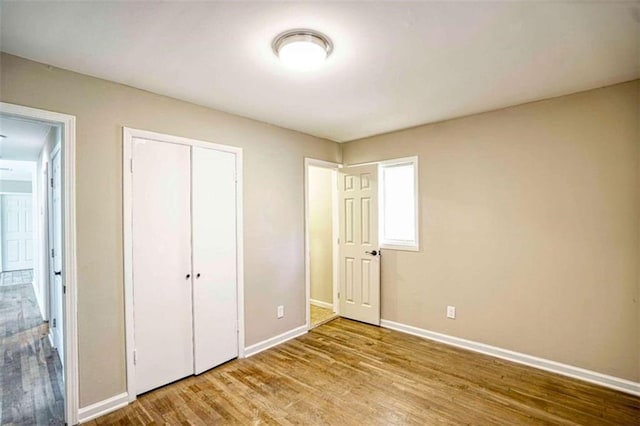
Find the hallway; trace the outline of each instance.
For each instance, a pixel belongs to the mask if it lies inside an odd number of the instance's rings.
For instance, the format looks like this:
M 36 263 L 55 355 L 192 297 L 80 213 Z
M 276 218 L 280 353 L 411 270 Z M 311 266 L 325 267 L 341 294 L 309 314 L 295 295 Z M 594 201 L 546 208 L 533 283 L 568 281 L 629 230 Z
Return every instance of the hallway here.
M 39 424 L 60 425 L 64 424 L 64 399 L 62 376 L 62 369 L 56 350 L 52 349 L 48 336 L 48 324 L 43 321 L 38 308 L 29 271 L 2 272 L 0 282 L 0 424 Z

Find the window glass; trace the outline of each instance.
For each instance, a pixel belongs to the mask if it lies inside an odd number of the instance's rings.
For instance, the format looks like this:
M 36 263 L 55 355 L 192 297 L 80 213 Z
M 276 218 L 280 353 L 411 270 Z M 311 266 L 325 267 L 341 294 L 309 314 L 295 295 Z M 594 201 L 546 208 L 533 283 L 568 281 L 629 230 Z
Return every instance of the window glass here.
M 381 195 L 381 243 L 388 248 L 394 248 L 393 246 L 411 247 L 417 250 L 416 185 L 416 169 L 417 163 L 416 159 L 405 160 L 394 164 L 391 160 L 381 165 L 380 175 L 382 188 Z

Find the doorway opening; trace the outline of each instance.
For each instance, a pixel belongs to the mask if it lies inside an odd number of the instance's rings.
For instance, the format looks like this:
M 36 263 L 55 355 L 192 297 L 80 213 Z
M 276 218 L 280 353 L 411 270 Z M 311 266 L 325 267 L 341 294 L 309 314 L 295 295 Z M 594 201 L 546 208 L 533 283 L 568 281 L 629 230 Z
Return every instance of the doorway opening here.
M 306 158 L 305 163 L 305 196 L 306 274 L 307 327 L 311 329 L 335 319 L 339 314 L 338 291 L 338 194 L 337 177 L 339 164 Z
M 64 155 L 73 154 L 74 118 L 69 116 L 0 102 L 0 343 L 2 362 L 0 373 L 0 423 L 61 425 L 77 423 L 77 353 L 67 347 L 75 348 L 75 267 L 74 245 L 68 236 L 73 234 L 73 211 L 63 203 L 72 201 L 73 192 L 69 174 L 65 169 L 73 166 L 72 161 L 65 162 Z

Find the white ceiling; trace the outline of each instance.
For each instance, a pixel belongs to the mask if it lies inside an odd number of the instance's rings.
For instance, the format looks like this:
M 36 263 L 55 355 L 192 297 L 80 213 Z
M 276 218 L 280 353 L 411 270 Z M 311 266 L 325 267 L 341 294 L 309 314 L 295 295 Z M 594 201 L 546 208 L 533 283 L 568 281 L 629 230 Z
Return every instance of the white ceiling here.
M 52 126 L 39 122 L 0 115 L 0 135 L 7 136 L 4 138 L 0 137 L 0 159 L 8 160 L 34 161 L 38 159 L 46 138 Z
M 256 2 L 195 3 L 189 2 L 152 3 L 144 2 L 3 2 L 1 8 L 0 48 L 9 53 L 323 137 L 343 141 L 635 79 L 640 77 L 640 2 L 474 2 L 300 2 L 296 3 Z M 298 27 L 314 28 L 330 36 L 336 48 L 324 67 L 310 73 L 296 73 L 280 66 L 269 45 L 279 32 Z

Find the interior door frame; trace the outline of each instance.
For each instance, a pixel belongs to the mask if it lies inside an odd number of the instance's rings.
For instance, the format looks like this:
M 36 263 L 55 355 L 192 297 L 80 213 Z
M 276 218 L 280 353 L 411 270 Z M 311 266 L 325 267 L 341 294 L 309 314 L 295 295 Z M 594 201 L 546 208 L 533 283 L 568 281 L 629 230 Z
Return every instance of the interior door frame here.
M 131 155 L 134 138 L 140 138 L 162 142 L 212 149 L 236 154 L 236 223 L 237 291 L 238 358 L 244 358 L 245 347 L 244 292 L 243 204 L 243 152 L 242 148 L 149 131 L 131 128 L 123 127 L 123 217 L 124 275 L 126 362 L 127 367 L 126 373 L 127 398 L 130 403 L 136 400 L 135 371 L 134 356 L 135 340 L 134 336 L 133 273 L 132 216 L 132 201 L 133 186 L 131 168 L 135 167 Z
M 47 286 L 48 320 L 50 322 L 55 312 L 55 301 L 56 296 L 53 290 L 56 284 L 55 273 L 55 259 L 51 254 L 54 249 L 54 216 L 53 201 L 54 193 L 52 185 L 53 179 L 53 163 L 54 157 L 61 154 L 61 146 L 59 142 L 49 151 L 49 160 L 46 164 L 47 182 L 46 181 L 47 233 L 46 237 L 47 255 Z M 59 348 L 55 344 L 53 328 L 50 327 L 49 337 L 52 346 Z M 64 328 L 63 330 L 63 349 L 64 347 Z
M 75 182 L 76 120 L 75 116 L 8 103 L 0 102 L 0 113 L 11 116 L 46 122 L 61 127 L 62 131 L 61 157 L 62 195 L 63 282 L 66 286 L 66 301 L 64 309 L 63 331 L 65 343 L 63 356 L 65 360 L 64 376 L 65 388 L 65 419 L 68 424 L 77 424 L 79 404 L 77 310 L 77 271 L 76 240 L 76 211 Z
M 309 206 L 309 168 L 312 166 L 334 170 L 334 176 L 332 186 L 333 209 L 332 216 L 333 264 L 332 284 L 333 288 L 333 310 L 339 316 L 339 301 L 338 297 L 339 285 L 339 249 L 338 245 L 339 229 L 338 186 L 337 180 L 338 170 L 344 166 L 338 163 L 306 157 L 304 159 L 304 197 L 305 219 L 305 280 L 306 324 L 308 330 L 312 329 L 310 314 L 310 250 L 310 229 Z

